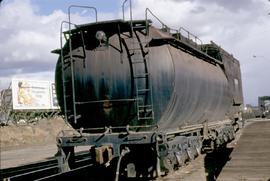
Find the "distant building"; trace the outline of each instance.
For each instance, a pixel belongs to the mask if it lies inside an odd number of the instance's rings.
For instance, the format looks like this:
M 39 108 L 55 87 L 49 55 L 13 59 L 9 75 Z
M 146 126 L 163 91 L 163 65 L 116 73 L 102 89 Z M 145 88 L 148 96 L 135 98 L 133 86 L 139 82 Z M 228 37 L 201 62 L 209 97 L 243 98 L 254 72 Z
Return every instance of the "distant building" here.
M 260 96 L 262 97 L 258 97 L 258 107 L 259 107 L 264 110 L 269 110 L 270 108 L 270 96 Z

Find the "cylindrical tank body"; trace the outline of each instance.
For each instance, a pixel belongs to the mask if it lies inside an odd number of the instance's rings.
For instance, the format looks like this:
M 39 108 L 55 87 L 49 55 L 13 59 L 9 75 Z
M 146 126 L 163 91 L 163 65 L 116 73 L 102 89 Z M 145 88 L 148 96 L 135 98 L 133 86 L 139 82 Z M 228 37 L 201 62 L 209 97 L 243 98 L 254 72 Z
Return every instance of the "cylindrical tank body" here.
M 232 107 L 232 93 L 229 92 L 228 81 L 223 69 L 217 64 L 210 63 L 187 51 L 165 43 L 151 45 L 150 41 L 167 38 L 169 35 L 151 26 L 147 37 L 142 33 L 136 32 L 137 36 L 129 37 L 127 31 L 123 31 L 119 33 L 119 27 L 124 26 L 122 20 L 110 26 L 105 23 L 103 25 L 89 25 L 86 27 L 82 27 L 84 34 L 83 39 L 84 44 L 81 43 L 81 35 L 72 34 L 72 50 L 74 73 L 74 83 L 75 91 L 72 92 L 71 67 L 68 44 L 63 48 L 64 64 L 64 83 L 62 83 L 62 70 L 61 59 L 58 60 L 56 71 L 56 84 L 58 100 L 62 110 L 64 110 L 64 99 L 66 100 L 67 116 L 68 120 L 74 128 L 95 128 L 109 126 L 113 127 L 131 125 L 135 126 L 140 125 L 153 125 L 157 124 L 162 129 L 166 129 L 175 128 L 180 126 L 196 124 L 204 122 L 205 120 L 212 121 L 222 120 L 228 117 Z M 149 119 L 138 119 L 138 106 L 137 102 L 138 94 L 137 90 L 140 85 L 143 88 L 151 90 L 144 97 L 145 104 L 152 105 L 154 115 Z M 135 52 L 134 43 L 138 45 L 140 40 L 143 52 L 136 57 L 143 57 L 136 60 L 142 60 L 147 63 L 134 63 Z M 103 31 L 107 37 L 107 44 L 103 45 L 96 39 L 95 34 L 98 31 Z M 74 121 L 74 117 L 72 93 L 75 94 L 76 116 L 77 114 L 76 124 Z M 147 74 L 147 78 L 141 79 L 135 79 L 138 72 L 141 74 Z M 65 88 L 65 95 L 63 95 L 63 84 Z

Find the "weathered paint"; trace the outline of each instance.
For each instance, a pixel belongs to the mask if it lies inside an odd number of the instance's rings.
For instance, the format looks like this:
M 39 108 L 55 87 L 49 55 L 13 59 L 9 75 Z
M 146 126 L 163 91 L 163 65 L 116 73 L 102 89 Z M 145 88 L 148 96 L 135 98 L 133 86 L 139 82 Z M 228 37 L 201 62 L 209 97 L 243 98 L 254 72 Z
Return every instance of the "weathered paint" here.
M 72 126 L 76 128 L 92 128 L 108 126 L 142 125 L 149 124 L 158 124 L 161 129 L 177 128 L 179 126 L 201 123 L 206 120 L 211 121 L 222 120 L 232 116 L 234 100 L 242 95 L 242 90 L 239 90 L 239 96 L 233 92 L 230 81 L 232 78 L 230 74 L 226 74 L 226 69 L 222 64 L 205 61 L 198 55 L 179 47 L 173 46 L 169 43 L 149 44 L 149 48 L 145 47 L 148 42 L 154 39 L 174 38 L 172 36 L 153 27 L 149 27 L 149 36 L 146 43 L 143 43 L 144 50 L 149 58 L 147 64 L 147 68 L 150 74 L 149 80 L 152 88 L 153 100 L 153 107 L 155 115 L 154 121 L 138 121 L 135 102 L 136 94 L 133 71 L 134 67 L 131 62 L 132 52 L 129 50 L 133 43 L 123 33 L 128 34 L 128 27 L 129 23 L 120 21 L 113 21 L 83 26 L 82 29 L 88 32 L 84 34 L 85 40 L 86 53 L 84 58 L 79 35 L 74 35 L 72 41 L 75 44 L 73 50 L 75 74 L 75 87 L 77 107 L 77 113 L 80 117 L 75 125 L 71 116 L 68 119 Z M 56 71 L 56 77 L 57 93 L 60 105 L 63 110 L 63 99 L 61 77 L 61 65 L 58 61 Z M 108 46 L 98 47 L 99 45 L 94 36 L 96 31 L 103 30 L 108 38 Z M 70 81 L 70 64 L 65 64 L 65 79 Z M 72 115 L 72 99 L 66 97 L 68 105 L 68 115 Z M 67 92 L 71 94 L 71 86 L 67 81 Z M 136 67 L 143 73 L 145 72 L 143 65 Z M 136 31 L 142 41 L 145 38 L 143 34 Z M 235 75 L 240 76 L 239 64 L 234 67 L 239 73 Z M 64 51 L 64 55 L 68 55 L 68 51 Z M 140 84 L 148 84 L 141 80 Z M 231 59 L 224 59 L 224 61 L 231 61 Z M 241 76 L 238 81 L 241 85 Z M 121 33 L 122 40 L 118 37 Z M 64 50 L 68 49 L 66 44 Z M 241 103 L 241 98 L 237 102 Z

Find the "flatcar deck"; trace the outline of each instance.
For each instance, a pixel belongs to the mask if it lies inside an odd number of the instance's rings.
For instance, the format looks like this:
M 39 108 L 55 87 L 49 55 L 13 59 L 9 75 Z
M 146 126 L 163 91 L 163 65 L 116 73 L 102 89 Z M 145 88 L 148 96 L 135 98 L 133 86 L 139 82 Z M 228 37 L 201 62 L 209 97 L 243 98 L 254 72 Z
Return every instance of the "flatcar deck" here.
M 266 181 L 270 180 L 270 120 L 266 120 L 264 121 L 254 122 L 246 126 L 241 137 L 231 155 L 231 160 L 227 162 L 227 163 L 223 169 L 217 180 L 219 181 L 246 180 Z

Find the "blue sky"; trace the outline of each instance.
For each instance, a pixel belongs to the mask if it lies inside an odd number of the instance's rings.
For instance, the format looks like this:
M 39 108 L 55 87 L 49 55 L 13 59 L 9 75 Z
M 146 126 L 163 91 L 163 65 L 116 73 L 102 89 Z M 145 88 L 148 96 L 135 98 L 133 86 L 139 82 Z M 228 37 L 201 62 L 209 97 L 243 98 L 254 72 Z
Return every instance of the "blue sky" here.
M 89 1 L 83 0 L 31 0 L 31 3 L 39 8 L 39 13 L 44 15 L 48 15 L 50 14 L 57 9 L 61 9 L 62 11 L 67 12 L 69 5 L 85 5 L 97 7 L 98 11 L 107 12 L 112 12 L 117 13 L 120 7 L 121 1 L 115 0 L 87 0 Z
M 133 7 L 132 9 L 134 19 L 144 18 L 144 11 L 146 7 L 150 8 L 155 14 L 169 26 L 175 28 L 184 27 L 202 39 L 205 44 L 212 40 L 226 50 L 232 54 L 240 61 L 242 73 L 242 78 L 245 103 L 257 105 L 257 96 L 270 95 L 270 54 L 269 50 L 270 44 L 270 1 L 266 0 L 168 0 L 132 0 Z M 0 90 L 8 87 L 12 78 L 20 78 L 40 80 L 54 80 L 54 71 L 57 55 L 51 54 L 50 51 L 59 47 L 59 34 L 60 22 L 67 19 L 67 7 L 72 4 L 93 6 L 98 9 L 98 20 L 118 19 L 122 17 L 121 8 L 122 0 L 87 0 L 89 1 L 75 0 L 3 0 L 0 10 Z M 79 22 L 85 21 L 85 18 L 79 13 L 73 13 L 74 21 Z

